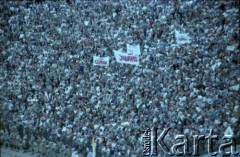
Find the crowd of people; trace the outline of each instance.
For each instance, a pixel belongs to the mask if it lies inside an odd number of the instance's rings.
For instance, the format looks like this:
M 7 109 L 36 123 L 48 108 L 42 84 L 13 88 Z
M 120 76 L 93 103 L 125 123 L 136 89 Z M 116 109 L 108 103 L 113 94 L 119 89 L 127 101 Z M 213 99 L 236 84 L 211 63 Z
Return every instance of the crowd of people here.
M 143 147 L 143 138 L 142 131 L 148 128 L 157 127 L 162 130 L 171 126 L 172 129 L 166 139 L 170 145 L 177 134 L 183 134 L 189 137 L 196 135 L 208 135 L 211 128 L 216 135 L 222 135 L 227 128 L 231 127 L 235 136 L 240 136 L 240 93 L 239 12 L 239 2 L 235 0 L 225 1 L 209 0 L 180 0 L 176 1 L 160 0 L 145 1 L 141 0 L 121 0 L 119 1 L 76 1 L 70 4 L 65 2 L 45 1 L 41 3 L 35 3 L 27 1 L 15 1 L 1 2 L 0 45 L 0 80 L 1 126 L 1 138 L 4 144 L 18 148 L 19 144 L 24 149 L 47 155 L 52 153 L 58 156 L 70 156 L 73 150 L 78 152 L 79 156 L 85 156 L 92 151 L 91 145 L 92 137 L 96 138 L 97 146 L 97 156 L 106 157 L 110 156 L 135 157 L 142 155 Z M 126 51 L 126 44 L 140 44 L 141 49 L 140 66 L 116 63 L 112 50 L 119 50 Z M 187 44 L 176 44 L 174 29 L 188 33 L 192 40 Z M 93 66 L 92 56 L 110 56 L 110 66 Z

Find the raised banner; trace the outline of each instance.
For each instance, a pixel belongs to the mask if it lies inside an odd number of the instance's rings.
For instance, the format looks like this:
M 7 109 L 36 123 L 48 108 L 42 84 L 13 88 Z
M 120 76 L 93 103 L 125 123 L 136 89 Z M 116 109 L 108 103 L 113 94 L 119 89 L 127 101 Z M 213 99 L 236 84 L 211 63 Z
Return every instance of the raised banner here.
M 186 33 L 180 33 L 179 31 L 175 30 L 175 35 L 177 44 L 182 44 L 191 43 L 191 39 L 189 35 Z
M 141 55 L 140 49 L 140 45 L 131 45 L 127 44 L 127 52 L 128 54 Z
M 109 56 L 105 57 L 101 57 L 93 56 L 93 65 L 98 66 L 109 66 Z
M 116 59 L 117 62 L 119 63 L 128 64 L 135 65 L 139 65 L 139 57 L 140 56 L 136 55 L 125 53 L 118 51 L 114 50 L 114 55 Z
M 227 46 L 227 50 L 230 51 L 234 51 L 236 47 L 234 46 Z

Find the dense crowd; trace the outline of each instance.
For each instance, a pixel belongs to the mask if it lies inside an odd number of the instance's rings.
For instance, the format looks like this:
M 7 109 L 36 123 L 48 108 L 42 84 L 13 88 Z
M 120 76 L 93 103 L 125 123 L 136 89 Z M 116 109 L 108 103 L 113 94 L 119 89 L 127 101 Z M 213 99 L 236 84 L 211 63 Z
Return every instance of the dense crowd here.
M 208 135 L 211 128 L 218 135 L 222 135 L 226 129 L 230 126 L 236 136 L 240 136 L 240 87 L 239 18 L 239 2 L 235 0 L 226 1 L 212 0 L 195 0 L 189 1 L 183 0 L 173 1 L 163 0 L 141 1 L 133 0 L 111 1 L 79 1 L 69 4 L 63 2 L 45 1 L 41 3 L 24 2 L 17 1 L 1 2 L 0 39 L 0 96 L 2 125 L 1 137 L 5 145 L 9 144 L 17 147 L 20 142 L 23 148 L 47 154 L 52 153 L 70 156 L 73 147 L 80 156 L 86 156 L 92 150 L 91 145 L 92 137 L 96 137 L 97 145 L 97 155 L 102 157 L 113 156 L 131 157 L 141 156 L 143 149 L 142 131 L 147 128 L 157 127 L 161 130 L 168 127 L 173 128 L 166 140 L 171 139 L 179 133 L 192 137 L 192 135 Z M 126 51 L 126 44 L 140 44 L 141 50 L 140 65 L 138 66 L 116 63 L 112 50 L 119 50 Z M 192 40 L 190 44 L 176 44 L 174 29 L 190 34 Z M 92 59 L 93 55 L 110 57 L 110 63 L 109 67 L 93 66 Z

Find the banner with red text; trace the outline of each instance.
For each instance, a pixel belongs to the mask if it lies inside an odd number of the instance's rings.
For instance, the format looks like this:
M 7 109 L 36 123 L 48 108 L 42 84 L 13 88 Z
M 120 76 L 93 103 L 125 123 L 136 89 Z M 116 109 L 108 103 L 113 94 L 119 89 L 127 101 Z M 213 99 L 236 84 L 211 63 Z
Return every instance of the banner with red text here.
M 140 56 L 136 55 L 125 53 L 118 51 L 114 50 L 114 55 L 116 59 L 117 62 L 119 63 L 128 64 L 135 65 L 139 65 L 139 57 Z
M 103 57 L 93 56 L 93 65 L 100 66 L 109 66 L 109 56 L 105 57 Z

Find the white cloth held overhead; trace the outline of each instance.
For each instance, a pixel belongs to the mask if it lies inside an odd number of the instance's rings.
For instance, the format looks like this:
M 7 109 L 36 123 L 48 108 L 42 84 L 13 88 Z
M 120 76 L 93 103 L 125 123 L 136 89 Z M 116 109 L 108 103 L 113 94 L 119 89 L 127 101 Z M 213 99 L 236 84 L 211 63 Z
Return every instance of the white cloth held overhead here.
M 115 57 L 117 62 L 119 63 L 128 64 L 135 65 L 139 65 L 139 56 L 133 55 L 129 55 L 129 54 L 114 50 L 114 55 Z
M 141 55 L 140 48 L 140 46 L 138 45 L 131 45 L 127 44 L 127 52 L 128 54 Z
M 101 66 L 109 66 L 109 56 L 105 57 L 101 57 L 93 56 L 93 65 L 98 66 L 96 65 Z
M 78 153 L 76 152 L 78 151 L 74 151 L 74 153 L 73 151 L 71 157 L 79 157 Z
M 182 44 L 191 43 L 191 39 L 189 35 L 186 33 L 180 33 L 179 31 L 175 30 L 175 35 L 177 44 L 180 44 L 178 45 Z

